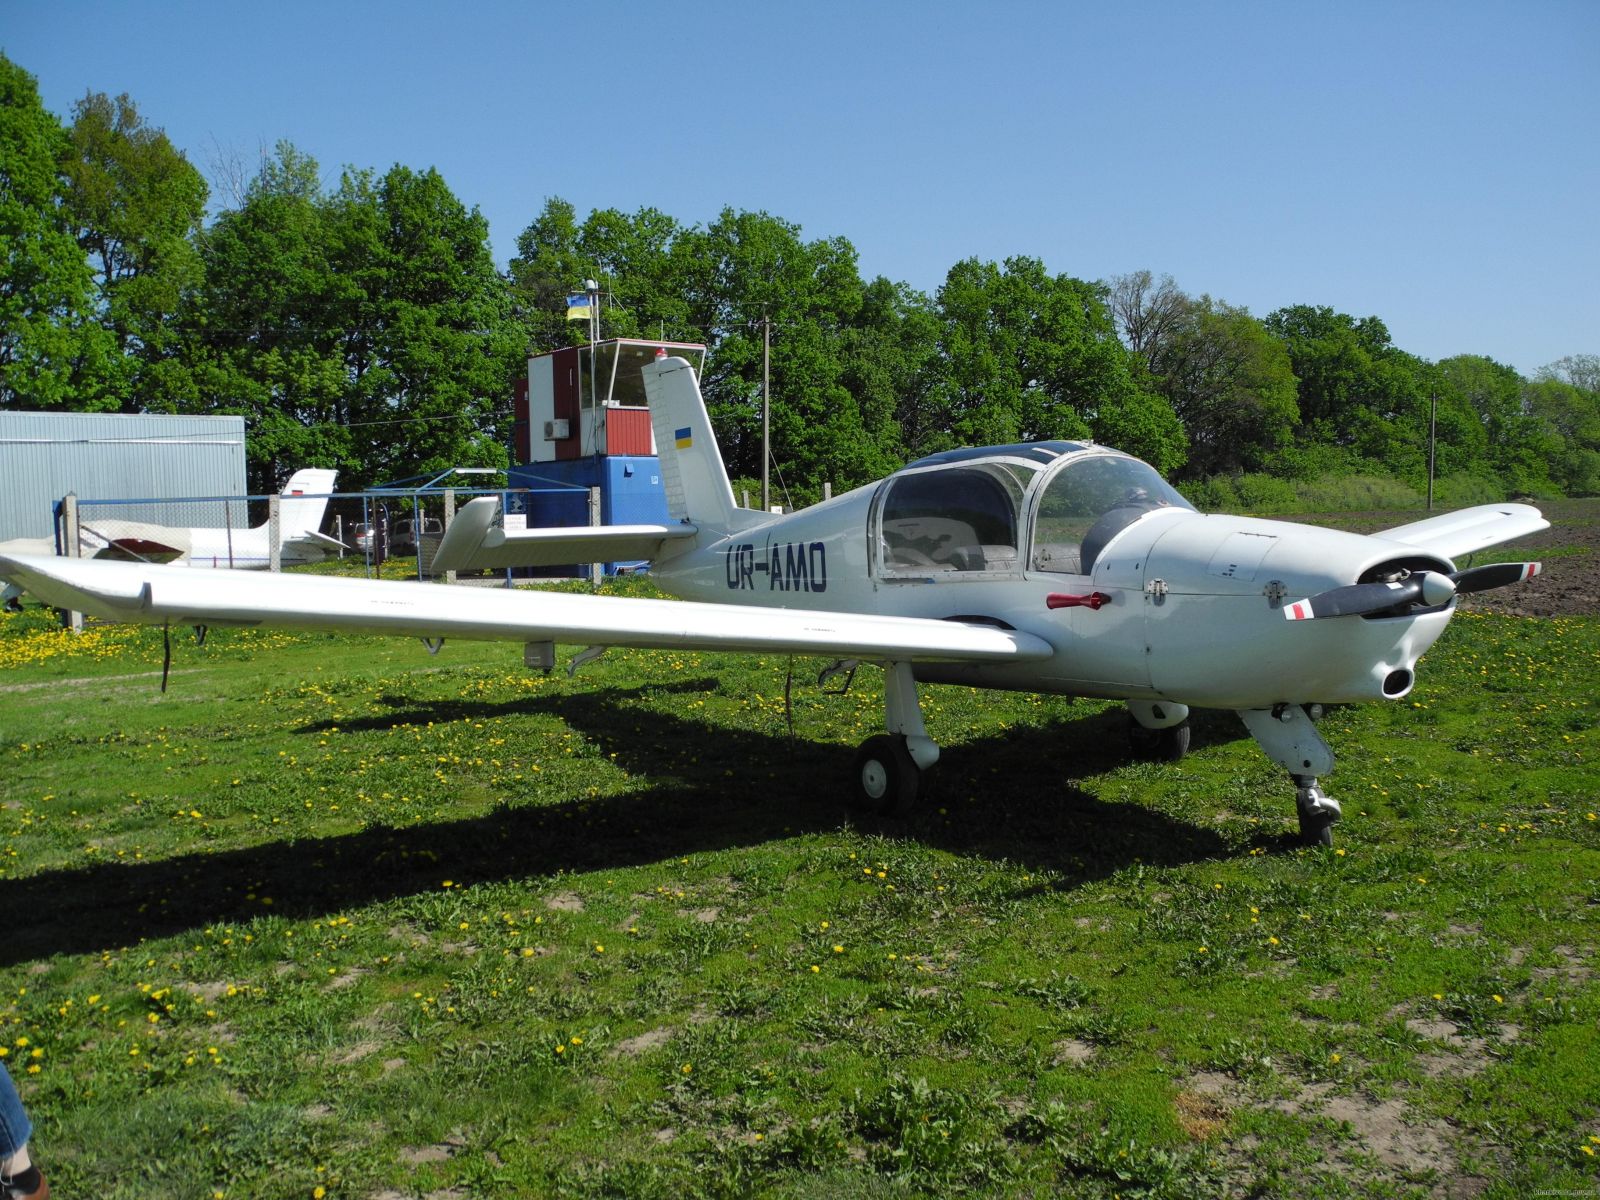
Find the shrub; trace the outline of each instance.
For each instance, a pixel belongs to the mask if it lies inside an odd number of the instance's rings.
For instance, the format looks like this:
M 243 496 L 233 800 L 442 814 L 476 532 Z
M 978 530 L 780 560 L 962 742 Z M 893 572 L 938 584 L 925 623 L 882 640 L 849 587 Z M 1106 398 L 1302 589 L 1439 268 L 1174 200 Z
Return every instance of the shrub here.
M 1502 502 L 1506 497 L 1506 490 L 1502 483 L 1492 478 L 1467 472 L 1459 472 L 1436 479 L 1434 493 L 1436 506 L 1455 508 Z
M 1201 512 L 1227 512 L 1238 511 L 1241 506 L 1240 497 L 1227 476 L 1214 476 L 1201 481 L 1194 481 L 1178 484 L 1178 491 Z
M 1406 484 L 1394 478 L 1367 475 L 1339 476 L 1325 475 L 1297 486 L 1301 511 L 1321 512 L 1418 509 L 1424 506 L 1424 497 Z
M 1244 474 L 1234 481 L 1243 508 L 1250 512 L 1282 513 L 1294 511 L 1300 507 L 1295 488 L 1287 481 L 1265 474 Z

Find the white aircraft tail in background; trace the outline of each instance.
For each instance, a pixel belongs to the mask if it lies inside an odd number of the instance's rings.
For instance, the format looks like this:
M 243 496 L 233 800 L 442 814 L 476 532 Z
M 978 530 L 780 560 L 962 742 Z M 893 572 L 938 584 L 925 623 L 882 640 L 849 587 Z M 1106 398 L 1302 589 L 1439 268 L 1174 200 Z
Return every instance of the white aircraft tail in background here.
M 319 561 L 342 548 L 342 542 L 319 532 L 337 474 L 335 470 L 306 468 L 296 471 L 279 495 L 279 564 L 286 566 Z M 226 529 L 198 528 L 175 532 L 189 534 L 188 550 L 176 560 L 192 567 L 247 569 L 268 569 L 271 558 L 270 524 L 265 523 L 248 529 L 230 532 Z

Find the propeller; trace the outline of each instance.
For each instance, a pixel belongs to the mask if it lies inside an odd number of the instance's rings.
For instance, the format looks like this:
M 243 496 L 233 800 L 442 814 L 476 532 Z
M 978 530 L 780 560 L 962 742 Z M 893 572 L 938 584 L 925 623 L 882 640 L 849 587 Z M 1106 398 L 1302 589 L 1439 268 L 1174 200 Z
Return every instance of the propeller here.
M 1529 579 L 1541 571 L 1539 562 L 1493 564 L 1447 574 L 1430 571 L 1408 573 L 1393 581 L 1356 584 L 1335 588 L 1284 606 L 1285 619 L 1300 620 L 1382 613 L 1416 606 L 1435 607 L 1445 604 L 1456 595 L 1492 589 Z
M 1457 593 L 1468 593 L 1492 589 L 1527 580 L 1541 572 L 1542 564 L 1538 562 L 1511 562 L 1485 565 L 1458 572 L 1451 577 L 1455 581 Z

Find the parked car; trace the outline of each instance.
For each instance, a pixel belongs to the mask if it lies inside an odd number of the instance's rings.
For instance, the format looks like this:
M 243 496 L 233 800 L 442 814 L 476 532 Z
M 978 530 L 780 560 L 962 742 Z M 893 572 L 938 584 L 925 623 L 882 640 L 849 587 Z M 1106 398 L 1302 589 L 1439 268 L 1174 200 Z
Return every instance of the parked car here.
M 436 540 L 443 535 L 443 524 L 439 518 L 426 516 L 418 519 L 406 518 L 396 521 L 391 528 L 390 551 L 391 555 L 409 555 L 418 553 L 419 537 L 424 539 L 431 538 Z

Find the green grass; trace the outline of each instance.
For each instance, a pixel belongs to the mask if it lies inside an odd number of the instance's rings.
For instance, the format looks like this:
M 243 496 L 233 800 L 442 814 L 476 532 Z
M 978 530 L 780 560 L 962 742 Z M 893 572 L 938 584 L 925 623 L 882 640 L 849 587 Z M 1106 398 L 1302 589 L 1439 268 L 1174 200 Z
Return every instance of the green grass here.
M 6 971 L 0 1037 L 38 1127 L 34 1147 L 62 1197 L 697 1196 L 1517 1196 L 1600 1187 L 1600 831 L 1599 620 L 1458 615 L 1404 703 L 1334 709 L 1322 725 L 1342 762 L 1326 784 L 1346 807 L 1333 852 L 1292 846 L 1292 791 L 1230 714 L 1200 714 L 1190 755 L 1178 765 L 1128 764 L 1116 706 L 944 688 L 924 690 L 927 725 L 945 749 L 930 807 L 903 823 L 853 818 L 843 800 L 853 746 L 881 725 L 881 674 L 864 669 L 844 698 L 803 685 L 819 664 L 797 661 L 790 736 L 783 659 L 614 651 L 570 679 L 524 672 L 514 647 L 453 643 L 432 659 L 416 643 L 214 630 L 203 647 L 176 636 L 170 691 L 159 693 L 160 633 L 116 628 L 61 636 L 33 609 L 0 625 L 0 899 Z

